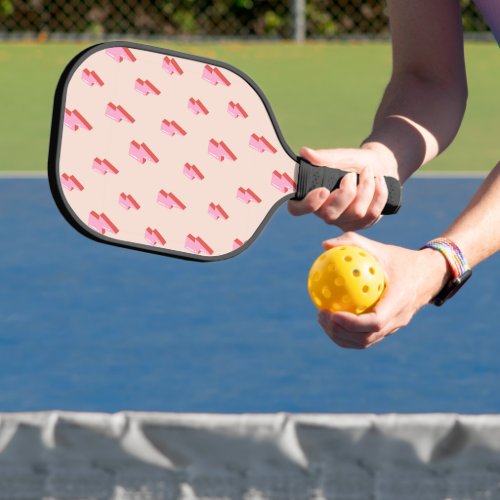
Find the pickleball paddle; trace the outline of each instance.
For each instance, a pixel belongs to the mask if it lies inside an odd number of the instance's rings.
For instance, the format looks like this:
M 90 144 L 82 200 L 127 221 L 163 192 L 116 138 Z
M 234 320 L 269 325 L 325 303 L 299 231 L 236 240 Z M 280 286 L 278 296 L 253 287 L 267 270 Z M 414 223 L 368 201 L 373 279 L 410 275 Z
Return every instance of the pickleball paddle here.
M 71 61 L 60 78 L 55 95 L 48 169 L 51 191 L 59 209 L 69 223 L 86 236 L 98 241 L 134 249 L 201 261 L 219 260 L 235 256 L 251 244 L 280 205 L 290 199 L 301 199 L 314 188 L 325 187 L 333 191 L 347 172 L 333 168 L 312 165 L 294 154 L 283 138 L 268 101 L 255 82 L 237 68 L 223 62 L 130 42 L 105 42 L 84 50 Z M 397 179 L 385 177 L 390 194 L 383 214 L 395 213 L 400 206 L 401 188 Z

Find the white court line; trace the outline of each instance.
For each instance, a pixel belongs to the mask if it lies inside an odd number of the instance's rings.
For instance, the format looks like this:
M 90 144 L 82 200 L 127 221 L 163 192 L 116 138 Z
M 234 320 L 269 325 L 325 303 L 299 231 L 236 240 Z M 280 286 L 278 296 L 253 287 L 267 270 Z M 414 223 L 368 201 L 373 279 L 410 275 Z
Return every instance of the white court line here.
M 411 177 L 416 178 L 425 178 L 423 179 L 432 178 L 437 179 L 464 178 L 484 178 L 488 175 L 489 171 L 425 171 L 421 172 L 417 172 Z
M 470 178 L 484 178 L 488 175 L 488 171 L 426 171 L 415 173 L 411 178 L 424 178 L 422 179 L 431 178 L 435 179 Z M 47 178 L 47 173 L 43 171 L 0 171 L 0 179 L 32 179 Z

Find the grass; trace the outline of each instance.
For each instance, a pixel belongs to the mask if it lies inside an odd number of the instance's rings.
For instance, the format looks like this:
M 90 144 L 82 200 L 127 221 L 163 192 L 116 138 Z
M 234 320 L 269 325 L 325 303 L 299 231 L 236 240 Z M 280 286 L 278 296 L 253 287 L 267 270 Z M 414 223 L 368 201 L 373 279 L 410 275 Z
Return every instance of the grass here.
M 169 48 L 223 60 L 239 67 L 253 78 L 264 91 L 272 105 L 286 140 L 295 151 L 302 145 L 314 147 L 356 147 L 370 131 L 372 119 L 391 70 L 390 44 L 381 42 L 363 43 L 308 43 L 300 46 L 290 43 L 236 43 L 189 44 L 171 43 Z M 67 62 L 78 52 L 88 45 L 80 43 L 2 43 L 0 47 L 0 87 L 3 91 L 0 126 L 0 143 L 3 153 L 0 171 L 43 171 L 46 165 L 53 94 L 59 76 Z M 487 42 L 466 44 L 466 55 L 469 79 L 469 100 L 467 112 L 460 132 L 452 146 L 437 159 L 426 166 L 424 170 L 489 170 L 498 160 L 498 146 L 494 140 L 500 129 L 497 83 L 500 79 L 500 64 L 497 45 Z

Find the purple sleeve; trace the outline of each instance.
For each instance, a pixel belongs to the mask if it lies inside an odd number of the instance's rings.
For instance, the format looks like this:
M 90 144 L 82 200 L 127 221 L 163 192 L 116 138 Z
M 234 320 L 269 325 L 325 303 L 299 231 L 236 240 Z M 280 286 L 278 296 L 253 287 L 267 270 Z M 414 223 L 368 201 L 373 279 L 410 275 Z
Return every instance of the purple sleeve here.
M 500 45 L 500 0 L 474 0 L 477 6 L 481 12 L 486 22 L 489 26 L 498 44 Z

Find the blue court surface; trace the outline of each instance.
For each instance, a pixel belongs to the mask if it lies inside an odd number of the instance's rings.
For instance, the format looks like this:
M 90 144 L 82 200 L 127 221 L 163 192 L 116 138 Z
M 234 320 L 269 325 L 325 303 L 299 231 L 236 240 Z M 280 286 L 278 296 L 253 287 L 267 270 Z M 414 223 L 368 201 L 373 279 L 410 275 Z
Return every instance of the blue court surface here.
M 441 308 L 427 306 L 410 325 L 371 349 L 363 351 L 341 349 L 331 342 L 316 322 L 316 310 L 308 297 L 306 285 L 308 269 L 321 250 L 320 241 L 340 233 L 313 216 L 293 218 L 283 206 L 251 248 L 234 259 L 215 263 L 188 262 L 99 244 L 83 237 L 65 222 L 53 203 L 46 179 L 0 179 L 0 411 L 27 411 L 49 409 L 114 412 L 120 410 L 207 412 L 426 412 L 492 413 L 500 411 L 500 312 L 500 255 L 478 266 L 469 284 L 450 302 Z M 442 231 L 460 211 L 482 180 L 475 178 L 426 179 L 411 179 L 405 187 L 403 209 L 363 234 L 381 241 L 416 248 Z

